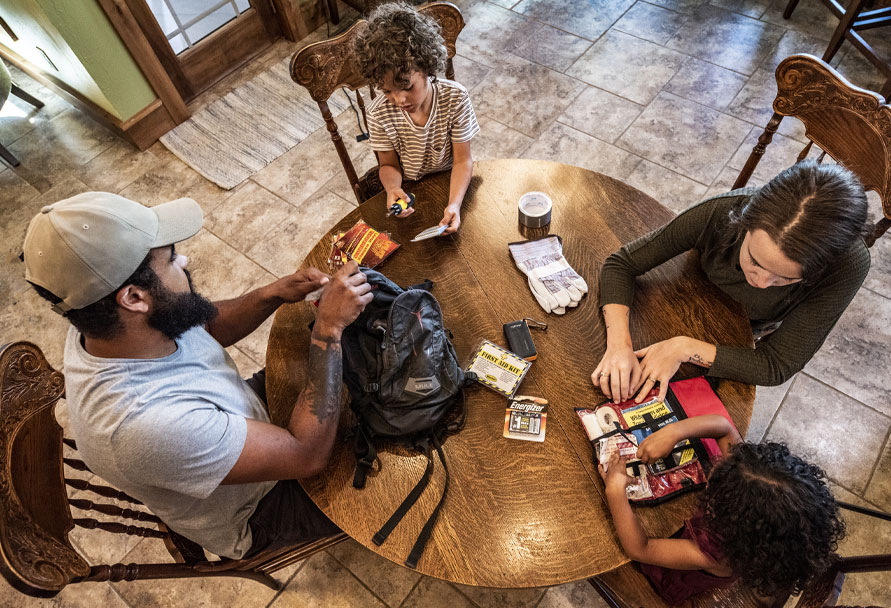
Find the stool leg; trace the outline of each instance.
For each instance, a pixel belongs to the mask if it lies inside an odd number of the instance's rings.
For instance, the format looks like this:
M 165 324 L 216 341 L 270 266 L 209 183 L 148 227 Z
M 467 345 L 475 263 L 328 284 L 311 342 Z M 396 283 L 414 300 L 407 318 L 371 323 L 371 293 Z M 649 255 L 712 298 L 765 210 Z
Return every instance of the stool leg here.
M 851 28 L 852 23 L 854 22 L 861 11 L 865 0 L 853 0 L 845 12 L 840 19 L 838 25 L 822 58 L 826 63 L 830 62 L 833 57 L 839 50 L 845 39 L 846 34 Z
M 44 107 L 44 103 L 38 99 L 34 97 L 16 85 L 12 83 L 11 93 L 38 108 Z
M 783 18 L 788 20 L 791 16 L 797 5 L 800 0 L 790 0 L 787 5 L 783 13 Z
M 0 156 L 9 164 L 13 167 L 18 167 L 21 163 L 0 143 Z
M 329 17 L 333 25 L 337 25 L 340 22 L 339 9 L 337 5 L 337 0 L 327 0 L 327 5 L 329 13 Z

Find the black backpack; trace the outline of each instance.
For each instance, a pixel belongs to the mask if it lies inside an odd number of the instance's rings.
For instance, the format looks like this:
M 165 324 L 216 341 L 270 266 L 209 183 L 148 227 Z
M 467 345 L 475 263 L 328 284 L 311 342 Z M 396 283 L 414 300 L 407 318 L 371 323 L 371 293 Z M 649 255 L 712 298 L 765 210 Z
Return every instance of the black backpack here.
M 364 487 L 367 475 L 377 458 L 375 440 L 390 440 L 424 452 L 428 460 L 424 475 L 390 518 L 371 540 L 380 546 L 424 491 L 433 474 L 433 450 L 438 454 L 446 475 L 442 496 L 419 535 L 404 565 L 415 568 L 429 538 L 447 494 L 450 479 L 441 442 L 445 437 L 463 428 L 465 417 L 463 388 L 473 382 L 475 375 L 465 373 L 460 366 L 448 332 L 444 327 L 440 305 L 430 291 L 433 282 L 428 281 L 404 290 L 377 271 L 361 268 L 373 290 L 373 300 L 342 335 L 343 377 L 351 397 L 351 407 L 358 421 L 355 437 L 357 464 L 353 484 L 357 488 Z

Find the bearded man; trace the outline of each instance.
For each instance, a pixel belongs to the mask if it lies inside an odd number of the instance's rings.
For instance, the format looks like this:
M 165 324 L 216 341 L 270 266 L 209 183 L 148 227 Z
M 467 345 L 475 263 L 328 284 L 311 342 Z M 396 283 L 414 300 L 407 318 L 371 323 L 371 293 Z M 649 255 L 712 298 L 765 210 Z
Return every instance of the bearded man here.
M 81 456 L 94 473 L 141 501 L 175 531 L 218 555 L 234 558 L 338 532 L 294 480 L 318 474 L 325 468 L 333 445 L 341 403 L 341 332 L 371 301 L 370 287 L 353 262 L 332 277 L 314 268 L 300 270 L 238 298 L 213 303 L 194 291 L 185 258 L 174 246 L 198 232 L 204 220 L 199 205 L 191 199 L 180 199 L 150 208 L 113 194 L 90 191 L 45 207 L 31 220 L 23 247 L 27 281 L 71 322 L 65 346 L 64 367 L 71 428 Z M 283 303 L 300 301 L 324 285 L 310 341 L 307 385 L 296 401 L 286 429 L 271 424 L 265 404 L 264 378 L 255 376 L 253 385 L 242 379 L 225 349 L 253 331 Z

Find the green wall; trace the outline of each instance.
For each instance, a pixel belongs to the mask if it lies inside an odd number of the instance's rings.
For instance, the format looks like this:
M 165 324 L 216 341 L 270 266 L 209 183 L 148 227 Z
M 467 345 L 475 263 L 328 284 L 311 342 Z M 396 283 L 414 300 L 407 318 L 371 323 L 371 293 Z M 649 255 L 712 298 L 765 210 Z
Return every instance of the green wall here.
M 0 0 L 0 13 L 20 39 L 13 43 L 0 28 L 0 42 L 28 60 L 73 87 L 89 99 L 122 121 L 129 119 L 154 101 L 157 97 L 100 7 L 95 0 Z M 55 66 L 50 65 L 37 47 L 43 50 Z

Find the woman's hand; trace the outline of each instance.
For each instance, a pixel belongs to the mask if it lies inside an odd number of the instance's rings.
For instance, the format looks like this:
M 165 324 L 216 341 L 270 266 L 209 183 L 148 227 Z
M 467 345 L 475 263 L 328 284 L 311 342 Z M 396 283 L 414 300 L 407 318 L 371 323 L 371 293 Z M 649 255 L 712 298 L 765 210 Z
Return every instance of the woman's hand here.
M 635 400 L 639 404 L 658 382 L 659 390 L 658 400 L 664 401 L 668 388 L 669 381 L 677 371 L 680 365 L 688 359 L 688 350 L 685 345 L 688 338 L 681 335 L 673 338 L 656 343 L 634 352 L 636 356 L 641 358 L 641 373 L 638 385 L 633 385 L 633 391 L 639 391 Z
M 639 383 L 641 371 L 641 366 L 631 344 L 608 345 L 603 357 L 591 377 L 593 384 L 599 387 L 602 392 L 616 403 L 630 399 Z
M 603 464 L 598 464 L 598 470 L 605 484 L 607 492 L 621 492 L 624 497 L 626 487 L 637 482 L 634 478 L 627 475 L 625 465 L 628 457 L 622 457 L 617 453 L 613 453 L 607 464 L 606 471 Z
M 673 428 L 674 424 L 670 424 L 648 436 L 642 441 L 636 454 L 637 458 L 647 464 L 652 464 L 658 459 L 666 457 L 682 438 L 678 438 Z

